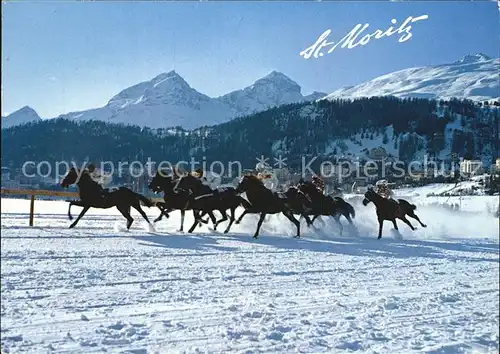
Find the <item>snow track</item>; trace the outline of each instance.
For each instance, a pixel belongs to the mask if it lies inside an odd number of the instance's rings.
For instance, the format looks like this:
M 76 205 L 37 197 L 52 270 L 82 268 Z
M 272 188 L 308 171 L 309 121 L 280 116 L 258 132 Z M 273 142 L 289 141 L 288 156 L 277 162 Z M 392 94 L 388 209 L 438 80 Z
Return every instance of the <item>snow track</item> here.
M 382 240 L 376 240 L 377 227 L 372 206 L 363 207 L 356 204 L 356 231 L 346 227 L 341 237 L 332 221 L 314 231 L 303 226 L 303 239 L 293 239 L 293 227 L 281 217 L 273 216 L 263 224 L 260 240 L 251 239 L 256 225 L 256 216 L 248 216 L 228 234 L 213 232 L 204 226 L 191 235 L 178 233 L 179 215 L 175 212 L 157 224 L 155 233 L 147 233 L 138 213 L 132 215 L 136 220 L 129 232 L 114 232 L 114 223 L 126 224 L 116 211 L 90 210 L 74 230 L 68 230 L 67 203 L 38 201 L 35 209 L 44 212 L 35 217 L 35 228 L 27 227 L 28 201 L 2 199 L 2 277 L 1 340 L 3 353 L 89 353 L 106 351 L 116 353 L 193 353 L 206 352 L 229 353 L 334 353 L 351 352 L 382 353 L 495 353 L 499 347 L 499 262 L 498 219 L 486 216 L 455 213 L 429 207 L 417 207 L 417 213 L 429 227 L 412 232 L 399 222 L 401 234 L 396 239 L 386 222 Z M 148 209 L 148 216 L 157 217 L 158 209 Z M 191 225 L 192 217 L 188 212 L 185 227 Z

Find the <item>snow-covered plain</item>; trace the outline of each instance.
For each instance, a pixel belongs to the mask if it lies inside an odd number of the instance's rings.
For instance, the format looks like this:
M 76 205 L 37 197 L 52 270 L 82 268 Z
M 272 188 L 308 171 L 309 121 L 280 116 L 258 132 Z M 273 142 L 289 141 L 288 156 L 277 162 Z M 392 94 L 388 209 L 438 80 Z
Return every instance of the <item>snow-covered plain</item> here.
M 343 236 L 328 219 L 323 227 L 319 221 L 315 230 L 302 227 L 304 237 L 294 240 L 291 224 L 279 216 L 272 216 L 263 225 L 260 240 L 252 239 L 257 216 L 248 216 L 227 235 L 215 232 L 204 226 L 191 235 L 178 233 L 179 211 L 157 223 L 155 232 L 148 232 L 138 213 L 132 214 L 136 221 L 129 232 L 121 231 L 126 221 L 114 210 L 90 210 L 75 229 L 68 230 L 67 203 L 62 201 L 36 201 L 35 227 L 28 227 L 29 201 L 1 198 L 1 241 L 1 333 L 2 353 L 83 353 L 102 352 L 125 353 L 198 353 L 202 352 L 233 353 L 341 353 L 345 352 L 388 353 L 499 353 L 499 221 L 486 213 L 463 213 L 418 203 L 417 213 L 428 227 L 412 231 L 399 221 L 400 235 L 395 234 L 390 223 L 385 223 L 383 238 L 378 240 L 374 205 L 361 206 L 359 197 L 351 200 L 356 209 L 355 228 L 344 228 Z M 152 218 L 158 214 L 158 209 L 152 208 L 146 211 Z M 185 226 L 190 226 L 192 218 L 189 212 Z M 72 210 L 75 217 L 81 209 L 76 207 Z

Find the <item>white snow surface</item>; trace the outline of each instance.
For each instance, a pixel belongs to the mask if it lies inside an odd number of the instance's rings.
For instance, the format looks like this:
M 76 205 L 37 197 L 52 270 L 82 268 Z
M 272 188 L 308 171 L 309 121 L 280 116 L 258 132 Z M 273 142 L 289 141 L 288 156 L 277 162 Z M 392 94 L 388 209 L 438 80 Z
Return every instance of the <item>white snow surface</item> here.
M 428 227 L 413 231 L 398 221 L 400 235 L 386 221 L 382 240 L 376 240 L 377 226 L 374 205 L 360 205 L 361 196 L 348 198 L 357 211 L 353 229 L 345 226 L 342 236 L 331 220 L 310 230 L 302 223 L 302 239 L 293 239 L 294 227 L 282 216 L 273 215 L 264 223 L 258 241 L 251 237 L 256 228 L 257 215 L 248 215 L 226 235 L 203 226 L 191 234 L 177 232 L 180 217 L 178 210 L 155 225 L 156 231 L 150 233 L 137 212 L 131 213 L 135 220 L 130 231 L 122 231 L 126 222 L 115 209 L 103 210 L 91 209 L 74 229 L 68 230 L 67 201 L 35 201 L 35 227 L 28 227 L 29 200 L 1 198 L 1 246 L 2 270 L 1 333 L 2 353 L 298 353 L 499 353 L 499 220 L 485 213 L 463 213 L 423 204 L 417 197 L 417 214 Z M 146 207 L 149 218 L 157 217 L 159 209 Z M 185 230 L 192 224 L 192 213 L 186 213 Z M 75 217 L 81 209 L 75 206 L 72 211 Z M 484 196 L 477 196 L 477 206 Z
M 500 96 L 500 85 L 499 81 L 500 63 L 500 58 L 492 59 L 479 53 L 474 55 L 467 55 L 458 61 L 448 64 L 410 68 L 386 74 L 357 85 L 336 90 L 323 99 L 372 97 L 391 95 L 402 98 L 413 97 L 435 99 L 466 98 L 472 100 L 498 100 Z

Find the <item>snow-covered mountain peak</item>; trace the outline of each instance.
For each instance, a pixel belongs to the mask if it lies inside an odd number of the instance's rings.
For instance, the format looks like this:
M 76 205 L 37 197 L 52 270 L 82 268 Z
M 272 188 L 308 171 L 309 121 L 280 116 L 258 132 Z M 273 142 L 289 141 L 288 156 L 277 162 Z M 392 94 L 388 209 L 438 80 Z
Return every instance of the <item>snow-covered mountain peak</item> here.
M 164 80 L 168 78 L 178 78 L 182 79 L 182 77 L 174 70 L 170 70 L 172 71 L 162 73 L 158 75 L 150 81 L 154 82 L 158 82 Z
M 475 53 L 477 54 L 472 54 L 466 55 L 463 57 L 458 61 L 455 63 L 464 63 L 462 64 L 468 63 L 472 63 L 481 62 L 489 60 L 491 60 L 491 58 L 486 55 L 482 53 Z
M 157 76 L 150 81 L 153 87 L 153 88 L 162 87 L 166 87 L 170 89 L 179 89 L 191 88 L 187 82 L 174 70 L 166 73 L 163 73 Z
M 136 105 L 145 102 L 150 102 L 147 104 L 152 104 L 179 103 L 183 100 L 190 101 L 196 96 L 197 99 L 206 100 L 208 97 L 199 93 L 195 90 L 176 72 L 174 70 L 159 75 L 148 81 L 146 81 L 130 87 L 122 91 L 111 99 L 107 106 L 114 111 L 123 109 L 131 105 Z
M 32 122 L 40 121 L 41 119 L 35 110 L 28 106 L 25 106 L 20 109 L 16 111 L 5 117 L 2 117 L 2 128 L 7 128 L 12 126 L 24 124 Z
M 39 116 L 38 115 L 34 109 L 28 106 L 25 106 L 13 113 L 22 114 L 31 114 L 37 116 Z
M 253 86 L 272 86 L 279 89 L 283 89 L 289 91 L 295 91 L 300 93 L 301 89 L 299 85 L 294 81 L 284 74 L 276 71 L 272 71 L 272 72 L 261 78 L 256 81 Z
M 463 56 L 458 62 L 405 69 L 380 76 L 355 86 L 339 89 L 328 95 L 326 99 L 367 97 L 392 95 L 400 98 L 411 97 L 434 99 L 464 98 L 481 101 L 500 98 L 500 87 L 498 79 L 498 75 L 500 68 L 500 62 L 498 58 L 492 59 L 481 53 Z
M 235 117 L 250 114 L 283 104 L 303 101 L 304 99 L 301 93 L 301 87 L 294 81 L 284 74 L 277 71 L 273 71 L 265 76 L 257 80 L 251 85 L 241 90 L 237 90 L 223 96 L 217 98 L 218 101 L 227 106 L 232 110 Z

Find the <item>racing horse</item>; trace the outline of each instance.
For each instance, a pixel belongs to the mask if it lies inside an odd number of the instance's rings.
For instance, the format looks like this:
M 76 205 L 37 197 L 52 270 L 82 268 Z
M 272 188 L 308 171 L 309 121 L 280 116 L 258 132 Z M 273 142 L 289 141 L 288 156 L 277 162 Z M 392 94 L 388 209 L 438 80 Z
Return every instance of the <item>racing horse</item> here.
M 310 198 L 298 188 L 294 186 L 290 186 L 285 192 L 275 192 L 282 197 L 286 197 L 292 214 L 297 214 L 306 219 L 307 226 L 311 226 L 313 222 L 310 220 L 309 216 L 312 209 L 312 202 Z M 250 212 L 245 211 L 239 218 L 234 224 L 239 224 L 245 215 Z M 273 190 L 267 186 L 263 180 L 264 185 L 267 189 Z
M 218 225 L 223 222 L 229 219 L 230 222 L 223 233 L 228 233 L 235 220 L 235 212 L 238 207 L 242 206 L 246 209 L 250 207 L 250 203 L 240 196 L 233 187 L 221 187 L 214 189 L 206 185 L 198 178 L 192 174 L 186 174 L 177 181 L 173 191 L 184 190 L 190 191 L 192 198 L 190 206 L 194 210 L 195 222 L 188 232 L 192 232 L 199 222 L 205 222 L 201 219 L 204 214 L 208 214 L 214 226 L 215 231 Z M 222 214 L 222 219 L 217 221 L 213 213 L 216 210 Z M 229 208 L 230 216 L 229 218 L 226 212 Z
M 310 181 L 305 181 L 301 179 L 298 186 L 301 191 L 308 195 L 312 202 L 312 209 L 308 215 L 313 215 L 312 223 L 320 216 L 331 216 L 339 226 L 341 235 L 343 230 L 343 226 L 340 222 L 340 216 L 342 215 L 347 219 L 350 224 L 353 224 L 352 220 L 355 216 L 355 211 L 352 205 L 347 202 L 343 199 L 339 197 L 326 196 L 319 190 L 315 184 Z
M 260 216 L 254 238 L 258 238 L 259 232 L 262 224 L 267 214 L 274 214 L 283 213 L 297 228 L 296 238 L 300 238 L 300 223 L 293 215 L 293 207 L 285 194 L 274 192 L 266 187 L 258 177 L 253 175 L 244 175 L 241 179 L 236 189 L 237 194 L 245 192 L 251 205 L 244 213 L 260 214 Z
M 155 193 L 159 193 L 163 191 L 164 195 L 164 202 L 157 204 L 161 211 L 160 215 L 154 220 L 155 223 L 161 220 L 164 215 L 168 218 L 169 214 L 168 213 L 174 210 L 180 210 L 181 214 L 181 224 L 179 232 L 183 232 L 183 227 L 186 210 L 192 210 L 191 204 L 192 198 L 190 191 L 188 190 L 178 188 L 174 191 L 177 181 L 171 176 L 167 176 L 165 171 L 158 170 L 148 185 L 148 188 Z M 200 218 L 200 221 L 206 224 L 208 222 Z M 200 222 L 198 226 L 202 226 Z M 201 215 L 203 217 L 205 213 Z
M 116 190 L 108 192 L 104 194 L 101 186 L 95 181 L 91 177 L 87 170 L 77 170 L 74 166 L 68 172 L 60 184 L 63 188 L 67 189 L 71 185 L 76 184 L 78 187 L 80 200 L 70 202 L 68 213 L 69 220 L 73 220 L 70 211 L 72 205 L 81 206 L 83 209 L 75 221 L 68 228 L 74 228 L 78 222 L 90 208 L 107 209 L 115 206 L 127 220 L 127 228 L 129 230 L 134 220 L 130 214 L 131 207 L 137 210 L 150 226 L 152 226 L 147 216 L 141 207 L 141 201 L 147 207 L 155 206 L 154 202 L 144 196 L 133 191 L 125 187 L 121 187 Z
M 410 227 L 414 232 L 415 228 L 406 217 L 406 215 L 418 221 L 422 227 L 427 227 L 427 225 L 423 224 L 415 213 L 416 206 L 403 199 L 397 199 L 397 200 L 385 198 L 377 193 L 370 187 L 365 194 L 362 202 L 365 207 L 371 202 L 375 203 L 379 226 L 378 240 L 382 237 L 383 222 L 386 220 L 392 221 L 395 229 L 398 230 L 396 219 L 400 219 Z

